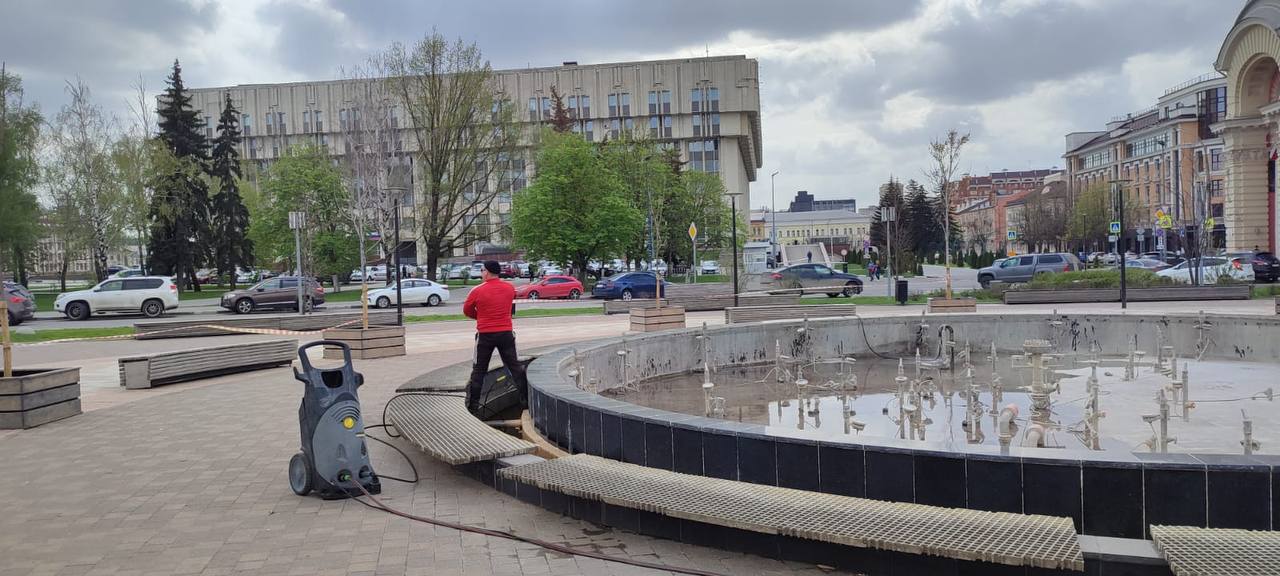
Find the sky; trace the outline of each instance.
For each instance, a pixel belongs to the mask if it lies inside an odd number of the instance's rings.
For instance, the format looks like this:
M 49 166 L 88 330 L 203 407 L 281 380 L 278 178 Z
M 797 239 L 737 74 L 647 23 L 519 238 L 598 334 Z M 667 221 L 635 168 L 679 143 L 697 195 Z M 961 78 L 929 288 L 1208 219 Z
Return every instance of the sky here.
M 6 0 L 0 14 L 0 60 L 23 78 L 28 98 L 50 118 L 67 102 L 65 83 L 78 77 L 88 82 L 98 103 L 127 123 L 132 117 L 128 103 L 140 81 L 152 95 L 161 89 L 174 57 L 181 60 L 186 84 L 193 87 L 330 79 L 395 41 L 411 42 L 434 30 L 477 43 L 495 69 L 554 65 L 571 60 L 586 63 L 741 53 L 759 60 L 764 164 L 751 188 L 754 208 L 770 202 L 770 174 L 775 171 L 779 207 L 801 189 L 823 199 L 856 197 L 860 206 L 876 202 L 878 185 L 891 177 L 924 180 L 928 142 L 953 128 L 972 134 L 960 166 L 970 173 L 1063 166 L 1064 134 L 1100 129 L 1110 118 L 1153 106 L 1164 89 L 1213 70 L 1211 63 L 1245 0 L 697 0 L 651 0 L 625 3 L 600 0 L 561 0 L 554 2 L 395 0 Z

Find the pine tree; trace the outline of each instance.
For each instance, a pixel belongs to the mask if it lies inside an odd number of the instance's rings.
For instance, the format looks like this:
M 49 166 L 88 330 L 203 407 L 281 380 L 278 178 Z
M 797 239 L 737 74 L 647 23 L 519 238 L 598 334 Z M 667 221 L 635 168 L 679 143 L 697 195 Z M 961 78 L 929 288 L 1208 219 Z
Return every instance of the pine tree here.
M 551 89 L 552 111 L 551 125 L 553 130 L 559 133 L 568 133 L 573 129 L 574 121 L 569 109 L 565 106 L 563 96 L 558 91 L 554 85 Z
M 195 280 L 196 267 L 205 262 L 210 238 L 208 189 L 205 177 L 208 166 L 208 143 L 203 134 L 203 122 L 191 105 L 191 97 L 183 85 L 180 65 L 175 58 L 172 74 L 167 79 L 168 86 L 161 97 L 157 112 L 160 119 L 158 138 L 164 145 L 169 157 L 159 163 L 162 167 L 152 179 L 154 192 L 149 214 L 152 229 L 149 249 L 151 274 L 176 276 L 179 285 L 188 284 L 199 292 L 199 285 Z
M 211 175 L 220 188 L 213 198 L 212 210 L 213 250 L 214 262 L 220 274 L 228 275 L 231 288 L 235 289 L 236 268 L 253 266 L 253 242 L 248 236 L 249 214 L 238 189 L 238 179 L 242 176 L 237 146 L 241 142 L 240 115 L 227 92 L 217 127 L 218 133 L 213 143 L 211 166 Z

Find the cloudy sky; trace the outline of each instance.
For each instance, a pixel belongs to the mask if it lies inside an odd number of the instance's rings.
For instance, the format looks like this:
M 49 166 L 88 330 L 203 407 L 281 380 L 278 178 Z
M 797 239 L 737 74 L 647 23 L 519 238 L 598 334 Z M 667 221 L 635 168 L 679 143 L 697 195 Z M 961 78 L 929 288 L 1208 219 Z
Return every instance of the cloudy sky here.
M 975 172 L 1060 166 L 1066 132 L 1097 129 L 1111 117 L 1151 106 L 1165 88 L 1207 72 L 1244 0 L 698 0 L 652 0 L 626 3 L 592 0 L 545 2 L 401 0 L 7 0 L 0 12 L 0 58 L 24 78 L 29 96 L 50 116 L 65 103 L 64 82 L 78 75 L 86 80 L 103 106 L 127 118 L 126 100 L 140 76 L 152 93 L 160 89 L 172 58 L 181 58 L 189 87 L 326 79 L 394 41 L 412 41 L 431 29 L 477 42 L 496 68 L 554 65 L 566 60 L 589 62 L 741 53 L 760 61 L 764 157 L 763 178 L 752 185 L 754 207 L 769 201 L 768 173 L 778 169 L 778 201 L 803 188 L 820 198 L 855 197 L 863 204 L 875 201 L 877 185 L 891 175 L 921 179 L 928 140 L 953 126 L 972 133 L 973 142 L 964 154 L 964 169 Z

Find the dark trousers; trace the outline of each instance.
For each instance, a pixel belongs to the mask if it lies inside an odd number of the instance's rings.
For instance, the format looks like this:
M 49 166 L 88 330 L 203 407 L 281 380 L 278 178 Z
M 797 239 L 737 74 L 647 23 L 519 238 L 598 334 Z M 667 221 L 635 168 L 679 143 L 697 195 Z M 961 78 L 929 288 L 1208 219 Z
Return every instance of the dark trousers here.
M 476 334 L 476 350 L 471 374 L 466 393 L 468 408 L 474 413 L 479 406 L 483 383 L 494 350 L 496 349 L 505 367 L 511 374 L 520 392 L 521 397 L 527 405 L 527 381 L 524 367 L 518 360 L 514 333 L 510 331 Z

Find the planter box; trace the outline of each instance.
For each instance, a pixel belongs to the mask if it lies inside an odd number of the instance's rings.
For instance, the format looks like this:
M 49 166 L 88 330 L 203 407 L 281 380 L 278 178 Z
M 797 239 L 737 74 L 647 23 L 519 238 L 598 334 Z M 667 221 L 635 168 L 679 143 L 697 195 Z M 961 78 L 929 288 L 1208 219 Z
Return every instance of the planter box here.
M 929 312 L 934 313 L 945 313 L 976 312 L 977 299 L 971 298 L 955 298 L 951 299 L 939 298 L 929 298 L 927 302 Z
M 1130 302 L 1175 301 L 1221 300 L 1246 300 L 1251 298 L 1251 288 L 1248 284 L 1222 286 L 1135 288 L 1127 289 L 1127 297 Z M 1106 288 L 1090 289 L 1078 289 L 1052 290 L 1012 290 L 1004 293 L 1004 304 L 1077 303 L 1120 302 L 1120 290 L 1116 288 Z
M 635 308 L 630 311 L 630 326 L 632 332 L 653 332 L 676 329 L 681 329 L 685 327 L 685 309 L 679 305 L 660 308 Z
M 0 429 L 25 429 L 76 415 L 81 413 L 80 403 L 79 368 L 62 368 L 45 370 L 14 370 L 11 378 L 0 377 Z
M 343 328 L 324 330 L 323 339 L 343 342 L 350 346 L 352 359 L 373 359 L 405 355 L 405 328 L 401 326 L 380 326 L 367 329 L 355 328 Z M 327 359 L 343 359 L 342 348 L 325 346 L 323 357 Z

